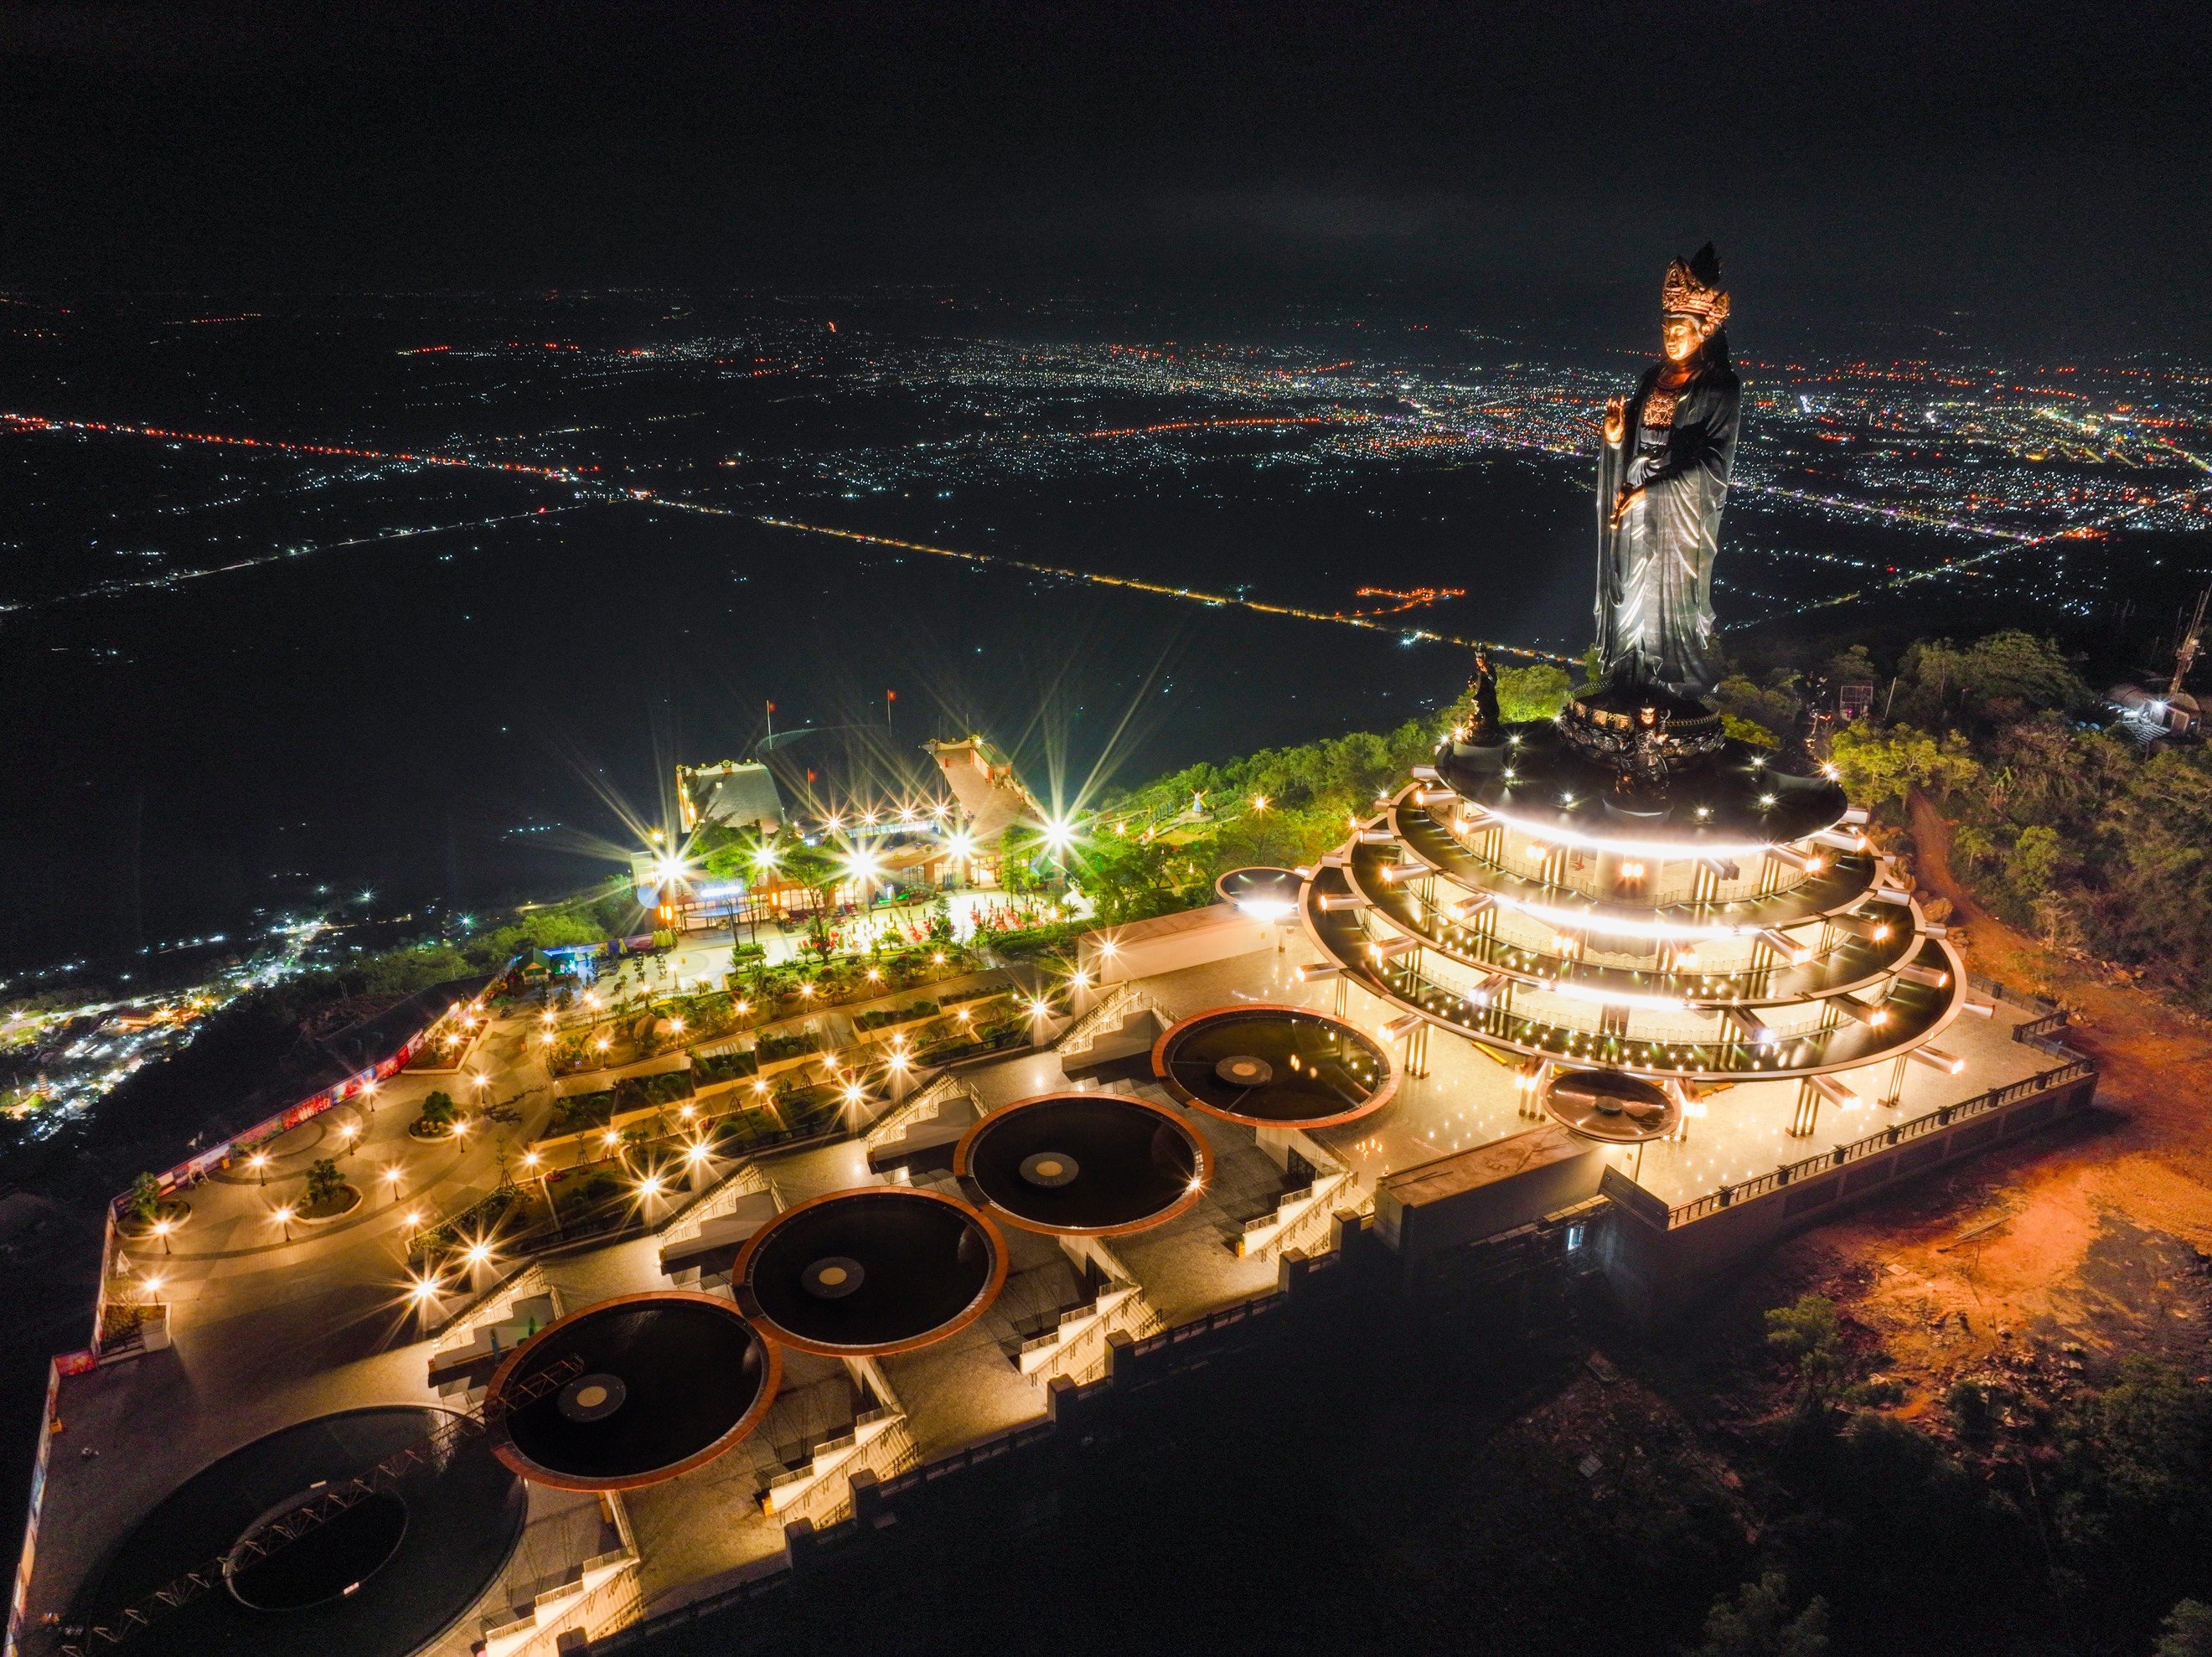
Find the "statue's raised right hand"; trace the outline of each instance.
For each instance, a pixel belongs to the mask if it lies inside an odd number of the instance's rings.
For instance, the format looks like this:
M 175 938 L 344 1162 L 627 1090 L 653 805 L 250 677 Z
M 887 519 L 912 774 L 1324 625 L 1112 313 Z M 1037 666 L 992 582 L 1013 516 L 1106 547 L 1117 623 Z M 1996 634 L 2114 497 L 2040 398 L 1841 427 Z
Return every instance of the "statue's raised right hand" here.
M 1626 437 L 1626 402 L 1623 397 L 1617 394 L 1607 400 L 1603 429 L 1604 440 L 1608 446 L 1619 446 Z

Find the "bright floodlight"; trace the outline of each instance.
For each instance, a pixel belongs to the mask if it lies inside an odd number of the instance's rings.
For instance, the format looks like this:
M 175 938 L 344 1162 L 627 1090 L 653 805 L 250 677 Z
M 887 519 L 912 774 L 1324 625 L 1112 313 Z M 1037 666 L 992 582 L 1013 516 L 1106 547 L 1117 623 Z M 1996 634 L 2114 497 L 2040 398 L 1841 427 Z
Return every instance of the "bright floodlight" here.
M 971 859 L 975 853 L 975 842 L 972 835 L 963 831 L 958 831 L 948 836 L 945 842 L 945 849 L 948 854 L 956 860 L 965 861 Z
M 489 1246 L 480 1241 L 470 1246 L 465 1252 L 465 1258 L 471 1266 L 480 1266 L 487 1263 L 492 1255 Z
M 662 885 L 681 881 L 689 871 L 683 859 L 678 857 L 664 857 L 656 859 L 653 867 L 656 878 Z
M 1076 836 L 1076 831 L 1072 820 L 1063 817 L 1054 817 L 1047 820 L 1043 826 L 1043 839 L 1048 848 L 1054 852 L 1063 851 L 1073 844 Z
M 848 871 L 854 879 L 863 881 L 872 880 L 881 872 L 881 863 L 876 855 L 869 849 L 855 847 L 845 859 Z
M 765 873 L 772 871 L 777 866 L 778 854 L 774 847 L 763 845 L 756 848 L 750 854 L 750 861 L 757 871 Z

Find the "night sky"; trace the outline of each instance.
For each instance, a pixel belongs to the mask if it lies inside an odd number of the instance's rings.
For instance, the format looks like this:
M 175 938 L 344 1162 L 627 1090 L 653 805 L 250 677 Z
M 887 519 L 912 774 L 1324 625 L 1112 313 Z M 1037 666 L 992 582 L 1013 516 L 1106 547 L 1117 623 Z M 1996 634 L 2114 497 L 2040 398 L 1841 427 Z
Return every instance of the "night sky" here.
M 1097 279 L 1246 290 L 1385 283 L 1577 326 L 1653 284 L 1657 252 L 1713 237 L 1778 325 L 1968 325 L 1990 337 L 2120 349 L 2193 344 L 2212 313 L 2211 10 L 2199 4 L 1996 6 L 1796 3 L 1152 6 L 347 5 L 29 3 L 0 13 L 0 116 L 11 161 L 0 178 L 0 280 L 20 286 L 416 288 L 629 282 L 990 282 L 1012 290 Z

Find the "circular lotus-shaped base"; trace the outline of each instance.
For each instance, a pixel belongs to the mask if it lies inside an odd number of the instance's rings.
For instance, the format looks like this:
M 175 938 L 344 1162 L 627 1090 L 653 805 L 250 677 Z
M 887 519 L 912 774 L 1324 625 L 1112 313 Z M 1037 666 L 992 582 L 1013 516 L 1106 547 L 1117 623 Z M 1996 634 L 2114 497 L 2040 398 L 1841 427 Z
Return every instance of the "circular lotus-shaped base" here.
M 966 1190 L 988 1210 L 1024 1229 L 1061 1235 L 1113 1235 L 1146 1229 L 1175 1217 L 1199 1199 L 1210 1171 L 1210 1155 L 1200 1137 L 1172 1111 L 1125 1095 L 1067 1091 L 1018 1102 L 992 1113 L 968 1132 L 957 1149 L 955 1168 Z
M 1206 1011 L 1178 1023 L 1160 1036 L 1152 1054 L 1155 1074 L 1179 1101 L 1211 1115 L 1256 1126 L 1322 1127 L 1354 1120 L 1379 1108 L 1395 1094 L 1397 1069 L 1388 1051 L 1356 1025 L 1302 1007 L 1256 1004 Z
M 872 1187 L 832 1193 L 792 1207 L 752 1236 L 738 1255 L 735 1271 L 738 1304 L 774 1339 L 803 1350 L 831 1356 L 882 1355 L 913 1350 L 944 1338 L 979 1318 L 1004 1285 L 1009 1266 L 1005 1242 L 990 1219 L 970 1205 L 938 1193 L 901 1187 Z
M 757 1426 L 773 1402 L 780 1379 L 780 1357 L 728 1300 L 718 1296 L 670 1290 L 620 1297 L 581 1309 L 550 1324 L 512 1355 L 495 1375 L 486 1398 L 495 1453 L 515 1471 L 533 1482 L 576 1490 L 622 1490 L 657 1483 L 706 1465 L 737 1445 Z M 532 1381 L 574 1369 L 550 1389 Z

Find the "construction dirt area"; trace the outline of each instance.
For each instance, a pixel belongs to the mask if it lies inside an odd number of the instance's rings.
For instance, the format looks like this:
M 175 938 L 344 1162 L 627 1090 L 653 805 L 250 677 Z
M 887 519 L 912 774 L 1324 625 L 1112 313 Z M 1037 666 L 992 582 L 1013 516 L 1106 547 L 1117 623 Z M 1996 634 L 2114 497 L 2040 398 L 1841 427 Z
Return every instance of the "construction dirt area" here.
M 1759 1311 L 1812 1290 L 1833 1300 L 1877 1371 L 1900 1388 L 1899 1417 L 1924 1417 L 1958 1380 L 1976 1380 L 2033 1396 L 2106 1376 L 2128 1356 L 2158 1357 L 2197 1376 L 2212 1367 L 2212 1023 L 2171 1006 L 2107 965 L 2060 956 L 1978 907 L 1953 879 L 1948 859 L 1949 828 L 1927 801 L 1913 800 L 1911 867 L 1922 892 L 1950 901 L 1954 932 L 1975 974 L 2055 999 L 2072 1015 L 2066 1040 L 2100 1064 L 2097 1108 L 2082 1117 L 1861 1207 L 1787 1243 L 1712 1316 L 1722 1338 L 1711 1352 L 1751 1361 L 1763 1333 Z

